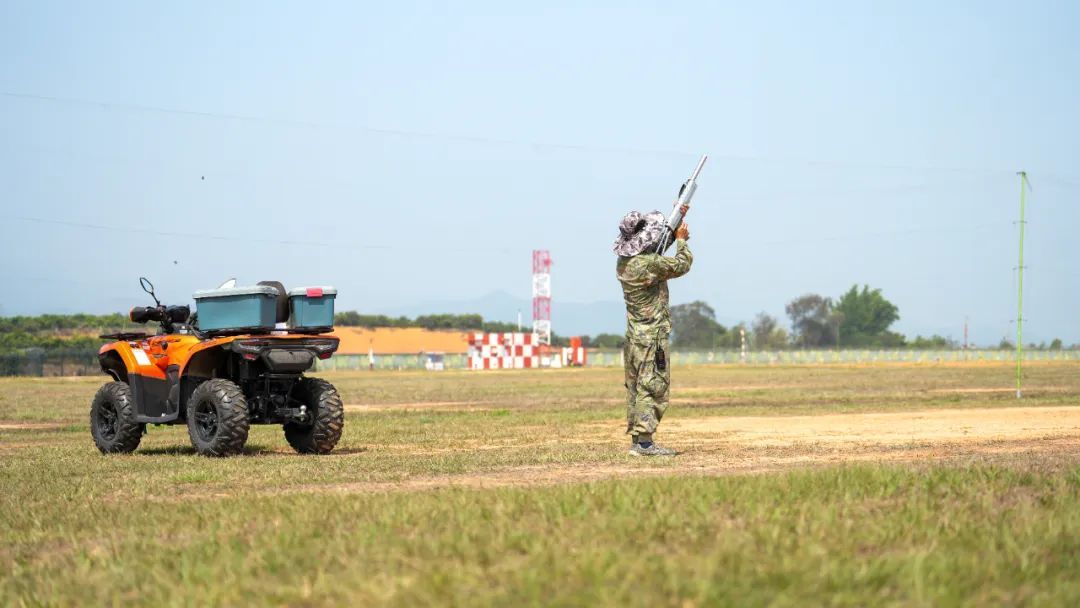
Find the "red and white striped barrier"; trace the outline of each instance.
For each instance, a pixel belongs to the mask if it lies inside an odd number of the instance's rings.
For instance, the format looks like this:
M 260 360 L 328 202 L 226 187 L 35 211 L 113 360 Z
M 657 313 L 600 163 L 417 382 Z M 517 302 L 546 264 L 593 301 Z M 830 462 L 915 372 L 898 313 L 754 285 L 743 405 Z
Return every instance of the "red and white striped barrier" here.
M 540 367 L 540 354 L 537 334 L 531 333 L 474 333 L 469 336 L 468 368 L 474 370 L 497 369 L 526 369 Z
M 556 348 L 540 345 L 538 333 L 481 333 L 469 334 L 468 369 L 475 370 L 506 369 L 527 369 L 545 367 L 558 368 L 566 366 L 586 366 L 586 350 L 582 345 L 582 338 L 570 338 L 570 347 Z

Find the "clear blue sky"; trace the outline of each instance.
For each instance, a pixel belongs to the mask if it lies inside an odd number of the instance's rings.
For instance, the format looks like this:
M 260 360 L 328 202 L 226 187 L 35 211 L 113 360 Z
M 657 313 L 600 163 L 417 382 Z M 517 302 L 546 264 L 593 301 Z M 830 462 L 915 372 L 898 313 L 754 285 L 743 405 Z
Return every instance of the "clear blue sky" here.
M 809 291 L 836 296 L 855 282 L 880 287 L 901 309 L 900 331 L 960 336 L 968 315 L 976 342 L 990 343 L 1013 331 L 1019 168 L 1031 175 L 1025 311 L 1029 339 L 1080 342 L 1076 313 L 1080 287 L 1075 243 L 1080 192 L 1080 9 L 1073 2 L 568 3 L 149 3 L 12 1 L 0 5 L 0 302 L 0 314 L 122 310 L 144 301 L 135 279 L 149 275 L 175 303 L 232 275 L 247 283 L 274 277 L 289 285 L 334 284 L 341 288 L 340 308 L 383 311 L 504 291 L 527 299 L 531 248 L 553 250 L 556 332 L 559 301 L 618 301 L 610 247 L 620 215 L 631 209 L 665 208 L 701 151 L 711 154 L 690 219 L 697 262 L 691 275 L 672 287 L 676 302 L 705 299 L 728 324 L 765 310 L 782 318 L 784 302 Z

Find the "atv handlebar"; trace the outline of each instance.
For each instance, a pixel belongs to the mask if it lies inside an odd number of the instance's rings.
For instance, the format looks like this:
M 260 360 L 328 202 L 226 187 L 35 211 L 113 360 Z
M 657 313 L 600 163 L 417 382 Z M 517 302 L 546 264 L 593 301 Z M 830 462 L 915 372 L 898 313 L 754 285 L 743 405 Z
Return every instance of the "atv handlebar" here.
M 155 307 L 133 307 L 129 313 L 129 319 L 135 323 L 160 322 L 167 333 L 173 332 L 173 325 L 187 323 L 190 316 L 190 308 L 187 306 L 169 306 L 159 305 Z
M 166 306 L 162 304 L 155 294 L 153 284 L 144 277 L 140 277 L 140 285 L 155 301 L 156 307 L 134 307 L 129 312 L 129 318 L 132 322 L 141 324 L 153 321 L 160 323 L 163 330 L 166 334 L 174 333 L 176 324 L 187 324 L 191 316 L 189 306 Z
M 133 307 L 129 313 L 129 318 L 132 322 L 141 324 L 153 321 L 161 322 L 164 318 L 164 310 L 160 307 Z

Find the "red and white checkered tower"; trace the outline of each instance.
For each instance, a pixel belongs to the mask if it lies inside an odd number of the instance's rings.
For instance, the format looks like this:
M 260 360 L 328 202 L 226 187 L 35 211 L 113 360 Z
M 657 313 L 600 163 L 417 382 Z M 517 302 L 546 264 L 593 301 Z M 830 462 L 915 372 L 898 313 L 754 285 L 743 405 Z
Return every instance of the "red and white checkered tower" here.
M 533 331 L 538 334 L 539 344 L 551 345 L 551 258 L 549 250 L 533 250 L 533 273 L 532 277 L 533 297 Z

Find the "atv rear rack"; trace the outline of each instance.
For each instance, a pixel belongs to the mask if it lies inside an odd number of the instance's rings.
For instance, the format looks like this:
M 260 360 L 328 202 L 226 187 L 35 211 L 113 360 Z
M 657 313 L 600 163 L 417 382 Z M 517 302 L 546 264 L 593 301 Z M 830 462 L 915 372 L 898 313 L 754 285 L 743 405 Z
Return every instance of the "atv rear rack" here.
M 330 327 L 275 328 L 259 327 L 249 327 L 245 328 L 229 328 L 225 329 L 204 331 L 200 330 L 195 330 L 196 335 L 202 337 L 223 337 L 245 335 L 318 335 L 332 332 L 334 328 Z

